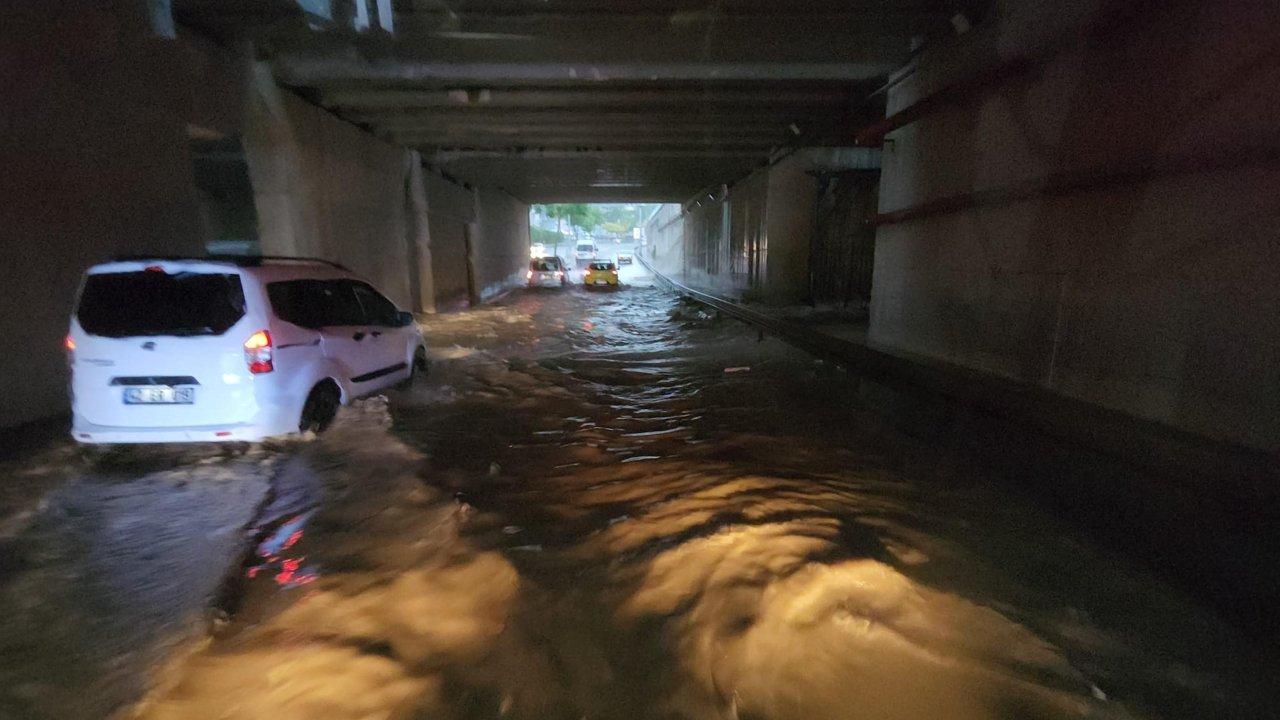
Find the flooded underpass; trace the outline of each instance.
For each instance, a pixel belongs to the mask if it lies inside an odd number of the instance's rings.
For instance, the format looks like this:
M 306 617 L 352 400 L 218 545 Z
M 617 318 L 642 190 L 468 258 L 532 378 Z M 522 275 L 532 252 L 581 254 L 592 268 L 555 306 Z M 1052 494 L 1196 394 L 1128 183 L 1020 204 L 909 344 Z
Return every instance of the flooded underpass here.
M 207 638 L 187 644 L 148 676 L 152 689 L 124 718 L 1255 718 L 1272 716 L 1275 698 L 1260 648 L 1132 561 L 1101 549 L 978 465 L 908 436 L 857 403 L 856 382 L 843 371 L 651 287 L 632 285 L 608 294 L 575 289 L 520 292 L 489 306 L 426 321 L 433 371 L 411 390 L 357 403 L 320 439 L 282 448 L 278 475 L 304 475 L 313 502 L 287 506 L 247 554 L 225 621 L 214 622 Z

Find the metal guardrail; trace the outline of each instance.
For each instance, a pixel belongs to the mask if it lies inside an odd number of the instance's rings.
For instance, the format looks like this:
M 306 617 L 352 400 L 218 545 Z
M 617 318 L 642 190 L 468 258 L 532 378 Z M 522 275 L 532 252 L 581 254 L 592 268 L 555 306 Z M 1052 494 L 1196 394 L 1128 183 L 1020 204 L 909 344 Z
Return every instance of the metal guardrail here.
M 1130 463 L 1176 476 L 1216 477 L 1220 480 L 1234 479 L 1243 483 L 1280 483 L 1280 463 L 1273 454 L 1215 440 L 1031 386 L 962 367 L 899 355 L 821 333 L 789 320 L 770 315 L 687 286 L 658 272 L 641 252 L 635 255 L 662 287 L 748 323 L 799 348 L 832 361 L 864 377 L 895 387 L 925 393 L 947 403 L 961 402 L 967 409 L 998 418 L 1020 429 L 1031 429 L 1050 437 Z

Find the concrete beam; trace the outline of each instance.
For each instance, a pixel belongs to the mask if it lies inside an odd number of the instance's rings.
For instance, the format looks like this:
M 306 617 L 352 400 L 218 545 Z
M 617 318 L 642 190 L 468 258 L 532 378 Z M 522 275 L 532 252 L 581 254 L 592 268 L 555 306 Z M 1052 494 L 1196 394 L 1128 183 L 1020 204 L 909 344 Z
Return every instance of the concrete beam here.
M 526 126 L 602 125 L 693 126 L 711 125 L 736 126 L 768 124 L 785 127 L 790 124 L 810 124 L 830 116 L 807 114 L 797 110 L 780 110 L 757 112 L 746 110 L 733 112 L 697 110 L 671 111 L 638 109 L 631 111 L 573 111 L 505 108 L 501 109 L 468 110 L 461 112 L 446 109 L 425 111 L 373 113 L 367 112 L 340 112 L 349 121 L 385 128 L 458 125 L 463 126 L 517 125 Z
M 497 146 L 502 147 L 535 147 L 541 144 L 566 144 L 570 147 L 585 147 L 600 143 L 621 143 L 687 145 L 701 146 L 715 143 L 754 146 L 784 144 L 793 136 L 784 129 L 707 128 L 703 129 L 623 127 L 611 128 L 604 127 L 524 128 L 514 126 L 500 130 L 473 129 L 443 130 L 421 129 L 395 129 L 380 134 L 396 142 L 422 143 L 433 142 L 442 146 L 465 147 Z
M 595 151 L 566 149 L 556 150 L 492 149 L 481 150 L 453 149 L 437 150 L 426 159 L 430 163 L 444 163 L 465 160 L 499 160 L 511 162 L 557 160 L 640 161 L 652 160 L 765 158 L 767 154 L 758 150 L 735 150 L 696 148 L 666 148 L 654 147 L 646 149 Z
M 531 139 L 550 135 L 556 137 L 572 135 L 588 140 L 592 138 L 641 137 L 691 136 L 697 138 L 724 136 L 772 140 L 784 139 L 793 134 L 784 122 L 756 123 L 738 121 L 734 123 L 715 122 L 668 124 L 661 125 L 640 123 L 578 123 L 516 124 L 498 122 L 469 124 L 459 123 L 415 123 L 389 126 L 379 123 L 371 125 L 377 133 L 396 137 L 409 136 L 440 136 L 466 138 L 493 137 Z
M 324 86 L 319 93 L 320 103 L 332 108 L 413 110 L 452 108 L 461 110 L 490 109 L 497 111 L 510 108 L 558 110 L 622 110 L 629 108 L 648 110 L 685 110 L 722 111 L 726 108 L 756 108 L 760 111 L 833 107 L 844 107 L 860 99 L 867 91 L 844 84 L 803 85 L 753 84 L 749 86 L 657 87 L 651 85 L 629 88 L 582 86 L 541 89 L 498 89 L 469 90 L 390 89 L 373 84 L 354 86 Z
M 552 85 L 578 81 L 602 82 L 609 81 L 650 82 L 791 81 L 861 81 L 883 75 L 894 68 L 895 62 L 869 59 L 861 62 L 627 62 L 623 61 L 607 63 L 530 61 L 526 62 L 462 62 L 450 59 L 431 60 L 391 59 L 373 61 L 329 56 L 317 57 L 283 56 L 274 61 L 278 77 L 289 86 L 312 86 L 340 82 L 396 82 L 491 85 Z

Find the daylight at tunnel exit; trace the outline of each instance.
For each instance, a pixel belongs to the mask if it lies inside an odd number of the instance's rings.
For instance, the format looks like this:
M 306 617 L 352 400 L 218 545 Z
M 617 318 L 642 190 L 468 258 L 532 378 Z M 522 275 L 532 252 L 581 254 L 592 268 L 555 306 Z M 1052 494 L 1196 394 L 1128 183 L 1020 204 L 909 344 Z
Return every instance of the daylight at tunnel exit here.
M 0 15 L 0 280 L 0 377 L 10 378 L 0 403 L 0 720 L 1280 720 L 1280 49 L 1280 3 L 1223 0 L 64 0 L 8 3 Z

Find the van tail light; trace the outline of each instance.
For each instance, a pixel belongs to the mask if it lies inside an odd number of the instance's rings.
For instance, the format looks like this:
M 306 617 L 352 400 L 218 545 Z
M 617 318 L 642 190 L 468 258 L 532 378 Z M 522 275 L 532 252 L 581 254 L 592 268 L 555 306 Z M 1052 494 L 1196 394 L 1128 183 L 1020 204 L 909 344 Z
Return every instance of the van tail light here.
M 70 333 L 64 339 L 64 348 L 66 352 L 67 361 L 69 365 L 74 364 L 76 344 Z
M 244 343 L 245 361 L 250 373 L 259 374 L 272 372 L 274 368 L 272 354 L 272 340 L 270 334 L 267 330 L 259 330 L 251 335 Z

